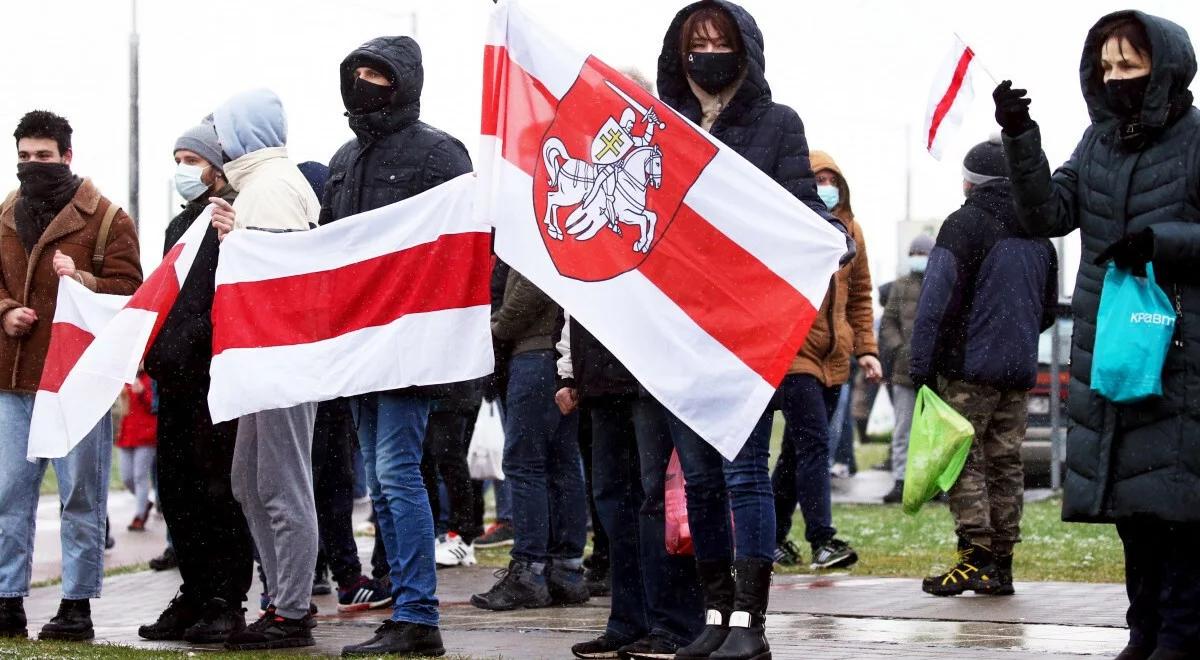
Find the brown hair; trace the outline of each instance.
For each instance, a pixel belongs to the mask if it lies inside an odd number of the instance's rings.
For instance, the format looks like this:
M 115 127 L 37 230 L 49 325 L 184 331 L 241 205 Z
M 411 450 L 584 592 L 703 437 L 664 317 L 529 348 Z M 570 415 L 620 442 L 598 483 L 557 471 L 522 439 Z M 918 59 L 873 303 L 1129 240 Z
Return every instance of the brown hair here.
M 1112 21 L 1099 28 L 1096 57 L 1099 62 L 1104 44 L 1116 37 L 1120 48 L 1122 43 L 1126 40 L 1137 54 L 1148 60 L 1152 58 L 1152 47 L 1144 25 L 1141 21 L 1131 16 L 1127 16 Z M 1098 66 L 1097 71 L 1102 70 L 1102 66 Z M 1123 49 L 1120 54 L 1124 56 Z
M 680 41 L 679 46 L 681 58 L 686 61 L 692 37 L 699 32 L 705 24 L 710 24 L 717 33 L 728 40 L 735 53 L 742 53 L 741 34 L 732 16 L 720 6 L 710 5 L 698 9 L 690 14 L 684 22 L 680 32 Z

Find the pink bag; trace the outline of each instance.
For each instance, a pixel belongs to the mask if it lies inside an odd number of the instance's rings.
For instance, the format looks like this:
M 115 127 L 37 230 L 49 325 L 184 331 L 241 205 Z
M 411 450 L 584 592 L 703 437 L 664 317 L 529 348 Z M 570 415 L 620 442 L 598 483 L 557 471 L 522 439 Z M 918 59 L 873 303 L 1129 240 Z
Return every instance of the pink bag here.
M 666 549 L 669 555 L 694 555 L 694 550 L 688 520 L 684 475 L 677 452 L 673 451 L 666 471 L 664 500 L 665 504 L 665 530 Z

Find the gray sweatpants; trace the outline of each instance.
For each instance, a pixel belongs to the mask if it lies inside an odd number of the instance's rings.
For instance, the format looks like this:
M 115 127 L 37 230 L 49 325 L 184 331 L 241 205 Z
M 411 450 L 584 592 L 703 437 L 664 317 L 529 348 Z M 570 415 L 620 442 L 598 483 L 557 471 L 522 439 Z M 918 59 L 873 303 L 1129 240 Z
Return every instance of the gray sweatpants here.
M 233 494 L 241 506 L 260 557 L 267 582 L 267 588 L 278 615 L 290 619 L 300 619 L 308 613 L 318 550 L 318 531 L 312 482 L 311 451 L 316 405 L 311 403 L 284 409 L 266 411 L 239 418 L 231 478 Z
M 892 473 L 895 480 L 905 480 L 907 454 L 915 404 L 915 390 L 910 386 L 894 385 L 892 389 L 894 399 L 893 403 L 895 423 L 892 438 Z

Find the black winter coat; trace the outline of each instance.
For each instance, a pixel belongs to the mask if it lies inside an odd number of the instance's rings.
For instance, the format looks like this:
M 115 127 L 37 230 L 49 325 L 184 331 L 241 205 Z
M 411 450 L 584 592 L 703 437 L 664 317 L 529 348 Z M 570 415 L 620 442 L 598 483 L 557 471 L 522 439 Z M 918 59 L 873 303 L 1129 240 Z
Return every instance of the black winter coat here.
M 368 42 L 349 54 L 341 65 L 341 84 L 344 99 L 353 83 L 355 67 L 366 65 L 385 73 L 397 86 L 391 105 L 375 113 L 349 116 L 349 123 L 356 136 L 341 147 L 329 163 L 330 174 L 322 199 L 321 224 L 404 200 L 472 170 L 471 160 L 463 144 L 452 136 L 419 120 L 423 71 L 419 46 L 410 37 L 381 37 Z
M 349 123 L 356 137 L 343 145 L 329 163 L 330 174 L 322 198 L 321 225 L 409 198 L 472 170 L 471 158 L 459 140 L 419 120 L 423 70 L 419 45 L 409 37 L 382 37 L 367 42 L 346 57 L 340 68 L 342 94 L 345 99 L 353 83 L 355 68 L 367 65 L 387 75 L 397 88 L 390 105 L 382 110 L 364 115 L 349 115 Z M 438 410 L 464 409 L 479 402 L 483 381 L 472 382 L 413 389 L 440 398 Z
M 1082 256 L 1073 302 L 1075 319 L 1068 407 L 1073 424 L 1068 435 L 1063 519 L 1074 521 L 1109 522 L 1143 515 L 1174 522 L 1200 522 L 1200 268 L 1200 116 L 1187 89 L 1197 70 L 1195 54 L 1185 30 L 1172 22 L 1138 12 L 1121 12 L 1102 19 L 1086 38 L 1080 73 L 1083 92 L 1092 120 L 1070 159 L 1051 176 L 1036 127 L 1018 136 L 1004 135 L 1020 218 L 1026 229 L 1042 236 L 1063 236 L 1078 228 L 1082 234 Z M 1158 283 L 1177 304 L 1179 317 L 1163 373 L 1163 397 L 1130 405 L 1112 404 L 1091 391 L 1090 382 L 1097 318 L 1105 267 L 1092 263 L 1098 253 L 1122 236 L 1150 228 L 1153 233 L 1153 263 Z M 1134 152 L 1118 143 L 1122 123 L 1105 100 L 1099 69 L 1099 25 L 1120 16 L 1133 16 L 1144 24 L 1152 46 L 1152 73 L 1140 118 L 1140 129 L 1150 137 L 1148 143 Z
M 1052 324 L 1057 297 L 1057 254 L 1049 240 L 1028 238 L 1018 223 L 1008 180 L 1000 179 L 973 187 L 964 204 L 947 218 L 939 232 L 923 280 L 911 342 L 911 375 L 913 384 L 932 384 L 934 376 L 986 385 L 1003 390 L 1030 390 L 1037 382 L 1039 334 Z
M 197 254 L 175 304 L 167 316 L 154 343 L 150 346 L 145 358 L 146 370 L 155 380 L 180 389 L 207 381 L 212 357 L 212 332 L 211 313 L 215 290 L 215 275 L 219 252 L 219 244 L 215 228 L 210 226 L 206 230 Z M 168 225 L 165 238 L 164 255 L 170 250 L 208 205 L 207 194 L 187 205 Z M 227 185 L 216 195 L 232 203 L 238 193 Z
M 580 397 L 585 400 L 603 397 L 633 397 L 639 394 L 639 383 L 622 363 L 585 328 L 575 318 L 570 318 L 569 339 L 573 378 L 559 380 L 558 387 L 569 387 L 577 389 Z
M 680 54 L 680 35 L 687 17 L 699 8 L 712 5 L 720 6 L 732 16 L 742 34 L 744 78 L 736 92 L 711 127 L 709 134 L 730 147 L 843 232 L 846 228 L 828 210 L 817 194 L 814 174 L 811 169 L 808 146 L 802 121 L 792 108 L 773 101 L 770 88 L 765 78 L 765 61 L 763 36 L 754 19 L 744 8 L 724 0 L 701 0 L 686 7 L 677 13 L 666 33 L 658 63 L 657 87 L 660 98 L 671 107 L 698 125 L 701 121 L 702 109 L 689 85 Z

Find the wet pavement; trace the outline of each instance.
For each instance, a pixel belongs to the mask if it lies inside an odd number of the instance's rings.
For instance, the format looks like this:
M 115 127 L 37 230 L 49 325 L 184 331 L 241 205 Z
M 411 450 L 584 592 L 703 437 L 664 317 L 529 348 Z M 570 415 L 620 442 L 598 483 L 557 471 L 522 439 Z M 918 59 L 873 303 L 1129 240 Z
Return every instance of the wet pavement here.
M 837 574 L 820 576 L 778 575 L 773 588 L 768 626 L 775 659 L 940 658 L 1000 659 L 1114 657 L 1126 642 L 1123 614 L 1127 602 L 1122 584 L 1017 583 L 1017 595 L 1003 598 L 971 597 L 939 599 L 921 593 L 919 579 L 857 577 Z M 488 589 L 494 580 L 491 568 L 459 568 L 439 572 L 443 634 L 448 651 L 455 656 L 475 658 L 570 658 L 570 645 L 595 637 L 603 630 L 609 601 L 598 598 L 583 606 L 498 613 L 482 611 L 469 605 L 470 594 Z M 107 578 L 103 598 L 92 602 L 98 640 L 137 648 L 218 651 L 220 647 L 192 647 L 181 644 L 145 642 L 136 636 L 137 626 L 153 621 L 176 592 L 179 574 L 144 571 Z M 131 495 L 117 492 L 109 502 L 116 548 L 106 555 L 108 567 L 141 564 L 163 548 L 165 524 L 155 515 L 145 533 L 124 531 L 133 507 Z M 338 616 L 333 595 L 313 598 L 320 610 L 316 647 L 275 654 L 336 655 L 342 646 L 368 639 L 384 615 L 380 612 Z M 57 505 L 53 498 L 42 498 L 35 554 L 35 581 L 53 577 L 58 566 Z M 37 588 L 26 602 L 32 630 L 53 616 L 60 595 L 57 586 Z M 884 483 L 882 479 L 862 479 L 871 473 L 861 473 L 853 482 L 854 499 L 864 500 Z M 373 539 L 358 538 L 365 566 Z M 358 505 L 355 518 L 366 516 L 366 506 Z

